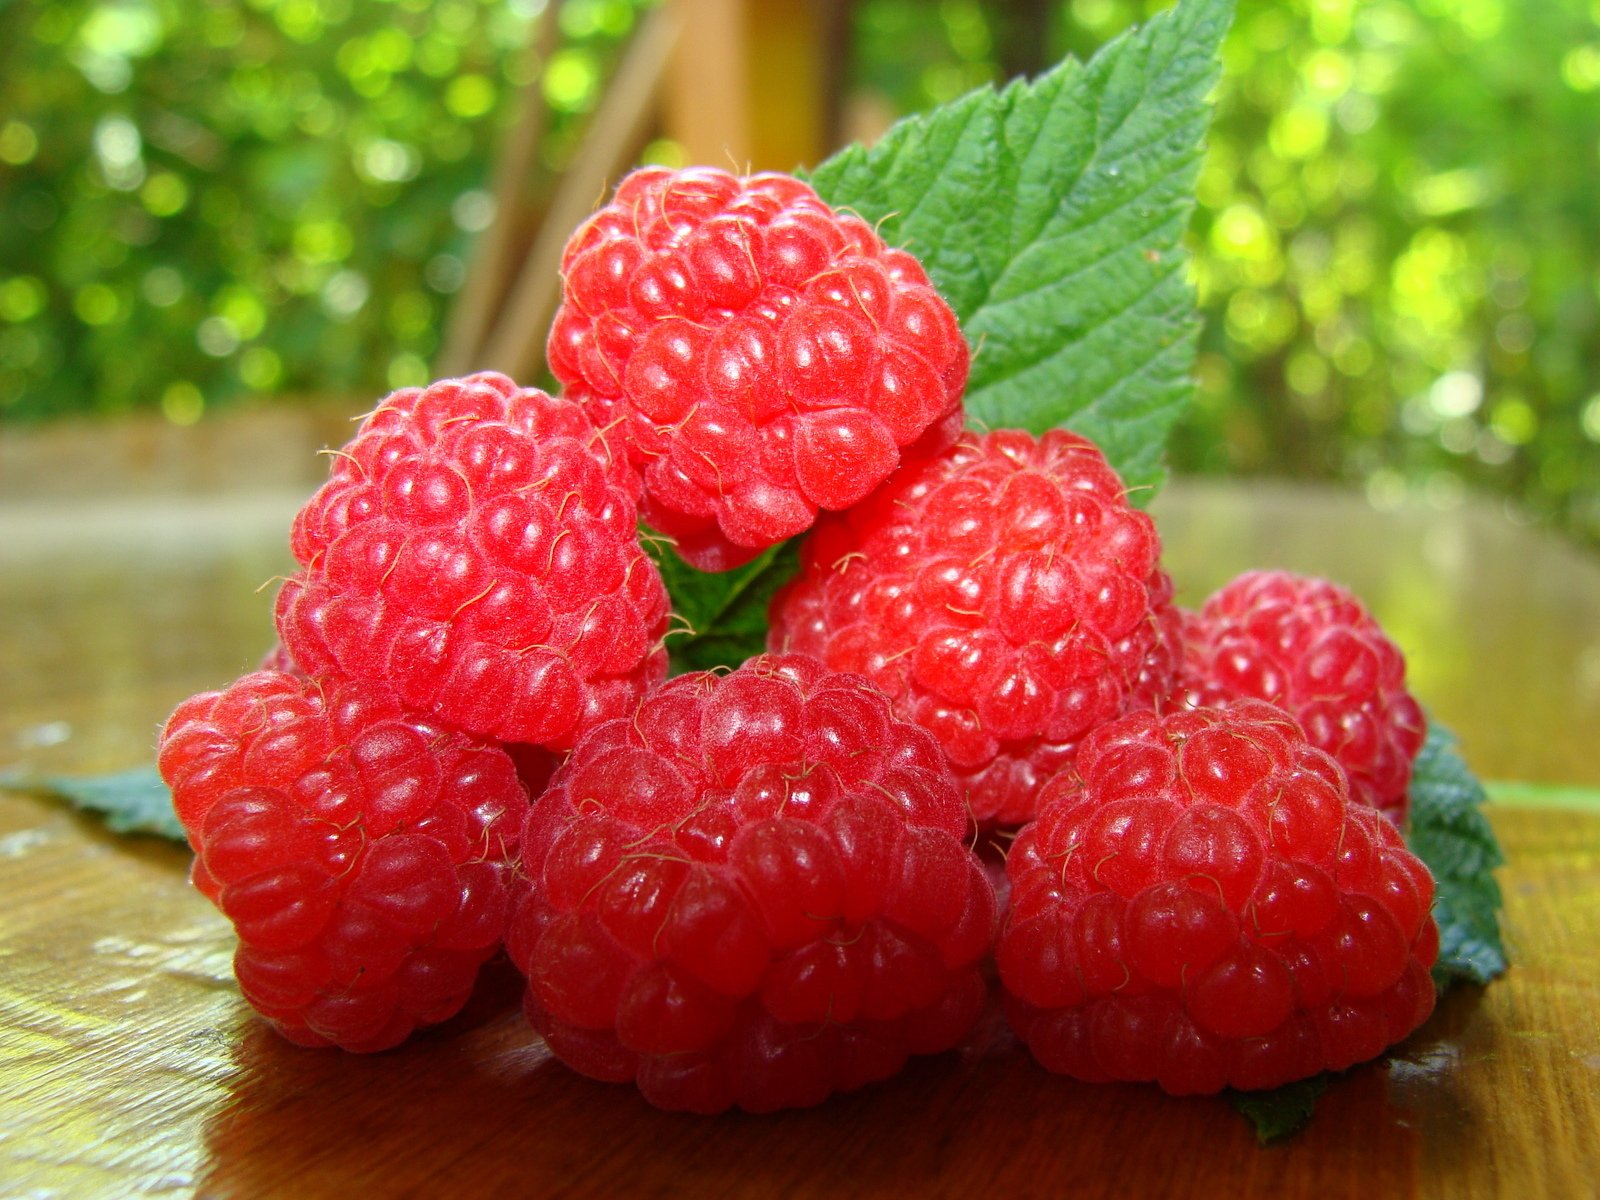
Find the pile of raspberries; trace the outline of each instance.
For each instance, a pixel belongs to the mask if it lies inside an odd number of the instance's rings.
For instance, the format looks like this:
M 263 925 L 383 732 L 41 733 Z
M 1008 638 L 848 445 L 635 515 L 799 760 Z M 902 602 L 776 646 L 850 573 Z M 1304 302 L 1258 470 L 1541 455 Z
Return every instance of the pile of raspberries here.
M 560 397 L 488 373 L 395 392 L 366 417 L 292 527 L 296 571 L 276 599 L 277 647 L 257 672 L 179 705 L 161 736 L 160 765 L 195 851 L 193 882 L 237 927 L 236 978 L 246 999 L 292 1042 L 377 1052 L 460 1010 L 483 963 L 504 949 L 526 978 L 525 1015 L 558 1058 L 594 1079 L 633 1083 L 656 1106 L 707 1113 L 809 1105 L 961 1044 L 993 1001 L 1041 1065 L 1082 1080 L 1153 1081 L 1172 1094 L 1269 1087 L 1372 1058 L 1416 1029 L 1434 1006 L 1433 879 L 1402 842 L 1410 770 L 1425 733 L 1398 651 L 1355 598 L 1333 584 L 1270 571 L 1245 574 L 1191 613 L 1175 608 L 1155 529 L 1093 442 L 1069 432 L 964 431 L 962 401 L 970 356 L 954 316 L 914 258 L 786 176 L 642 169 L 570 240 L 548 356 Z M 768 653 L 731 670 L 666 677 L 670 598 L 638 532 L 642 522 L 701 570 L 727 570 L 799 534 L 801 569 L 771 602 Z

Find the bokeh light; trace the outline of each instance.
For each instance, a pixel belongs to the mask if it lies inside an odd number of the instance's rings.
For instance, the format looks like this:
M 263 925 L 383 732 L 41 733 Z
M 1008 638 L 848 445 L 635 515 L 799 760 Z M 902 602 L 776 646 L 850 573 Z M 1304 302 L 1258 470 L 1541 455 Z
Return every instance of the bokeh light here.
M 541 0 L 78 0 L 16 0 L 0 10 L 0 421 L 150 408 L 183 425 L 247 395 L 366 397 L 424 377 L 439 345 L 447 297 L 461 288 L 473 239 L 493 221 L 489 159 L 525 85 L 551 76 L 529 46 Z M 583 121 L 637 16 L 634 0 L 571 0 L 563 6 L 563 106 L 553 116 L 540 169 L 548 180 L 564 169 Z

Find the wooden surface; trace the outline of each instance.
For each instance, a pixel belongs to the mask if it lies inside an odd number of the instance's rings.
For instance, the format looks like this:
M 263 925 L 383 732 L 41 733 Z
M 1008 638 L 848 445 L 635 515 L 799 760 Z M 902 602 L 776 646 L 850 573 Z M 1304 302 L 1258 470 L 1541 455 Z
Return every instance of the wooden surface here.
M 516 979 L 495 971 L 465 1014 L 392 1053 L 366 1058 L 292 1048 L 253 1020 L 233 987 L 229 926 L 185 883 L 186 852 L 151 840 L 113 838 L 92 821 L 26 797 L 0 793 L 0 1196 L 203 1195 L 873 1195 L 1230 1196 L 1594 1196 L 1600 1186 L 1600 1032 L 1591 1013 L 1600 1001 L 1600 813 L 1520 806 L 1492 812 L 1511 864 L 1503 872 L 1513 972 L 1489 989 L 1457 991 L 1388 1064 L 1357 1069 L 1331 1087 L 1311 1128 L 1288 1144 L 1263 1150 L 1224 1100 L 1170 1100 L 1149 1087 L 1089 1087 L 1046 1075 L 993 1026 L 967 1052 L 920 1061 L 894 1081 L 803 1113 L 708 1120 L 653 1112 L 628 1089 L 588 1083 L 551 1060 L 515 1011 Z M 97 449 L 125 469 L 101 472 L 97 492 L 59 482 L 75 457 L 68 433 L 0 446 L 0 768 L 86 773 L 147 761 L 158 725 L 176 700 L 249 668 L 270 640 L 270 591 L 254 590 L 286 567 L 285 528 L 317 467 L 303 443 L 324 427 L 266 422 L 234 471 L 194 451 L 239 443 L 241 434 L 203 428 L 143 456 Z M 1600 784 L 1600 565 L 1481 506 L 1374 513 L 1354 496 L 1299 488 L 1192 484 L 1172 487 L 1158 508 L 1170 565 L 1190 601 L 1247 565 L 1276 563 L 1330 574 L 1358 588 L 1407 648 L 1421 698 L 1462 734 L 1468 758 L 1485 777 Z M 261 463 L 294 449 L 294 468 Z

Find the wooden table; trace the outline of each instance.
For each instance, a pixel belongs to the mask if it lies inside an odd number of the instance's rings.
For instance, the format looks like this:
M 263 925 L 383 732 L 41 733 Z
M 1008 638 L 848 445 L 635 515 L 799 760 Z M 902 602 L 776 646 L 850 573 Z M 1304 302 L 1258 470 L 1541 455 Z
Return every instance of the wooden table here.
M 654 1112 L 627 1089 L 590 1083 L 553 1062 L 516 1013 L 517 980 L 496 971 L 465 1014 L 392 1053 L 364 1058 L 290 1047 L 251 1018 L 230 977 L 230 928 L 185 882 L 186 852 L 159 841 L 112 837 L 93 821 L 29 797 L 0 792 L 0 1195 L 867 1195 L 1238 1196 L 1594 1196 L 1600 1188 L 1600 969 L 1600 810 L 1519 804 L 1492 811 L 1510 863 L 1503 873 L 1513 971 L 1487 990 L 1458 990 L 1389 1063 L 1357 1069 L 1331 1086 L 1310 1129 L 1266 1150 L 1224 1100 L 1172 1100 L 1145 1086 L 1090 1087 L 1044 1074 L 995 1027 L 968 1052 L 919 1061 L 894 1081 L 801 1113 L 702 1119 Z M 270 593 L 254 590 L 288 565 L 283 533 L 316 468 L 303 444 L 324 429 L 266 421 L 264 434 L 150 432 L 143 456 L 108 453 L 123 469 L 87 472 L 69 434 L 0 451 L 0 768 L 89 773 L 147 761 L 161 719 L 180 698 L 246 670 L 270 641 Z M 1285 486 L 1182 484 L 1158 502 L 1169 562 L 1189 602 L 1246 566 L 1273 563 L 1330 574 L 1357 588 L 1410 653 L 1415 690 L 1462 737 L 1468 757 L 1484 777 L 1600 786 L 1600 564 L 1481 505 L 1375 512 L 1351 494 Z M 295 468 L 270 465 L 292 449 Z

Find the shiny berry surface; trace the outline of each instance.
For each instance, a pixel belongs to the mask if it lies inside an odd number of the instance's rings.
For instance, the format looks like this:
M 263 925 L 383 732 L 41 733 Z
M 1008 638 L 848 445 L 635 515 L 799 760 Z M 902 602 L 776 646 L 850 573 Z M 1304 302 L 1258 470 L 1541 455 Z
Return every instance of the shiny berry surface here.
M 1353 798 L 1378 808 L 1403 828 L 1412 766 L 1426 736 L 1426 717 L 1406 687 L 1404 656 L 1355 596 L 1332 582 L 1278 571 L 1253 571 L 1240 576 L 1213 595 L 1198 614 L 1184 614 L 1183 688 L 1193 703 L 1204 704 L 1249 697 L 1269 701 L 1287 710 L 1301 723 L 1312 743 L 1332 755 L 1346 771 Z
M 1085 733 L 1133 707 L 1149 707 L 1171 689 L 1180 653 L 1169 578 L 1158 568 L 1159 541 L 1150 517 L 1128 505 L 1121 481 L 1091 441 L 1060 430 L 1037 438 L 1014 430 L 983 435 L 964 434 L 950 450 L 909 464 L 862 506 L 824 521 L 803 543 L 801 573 L 773 599 L 769 648 L 814 654 L 834 668 L 866 674 L 893 699 L 897 711 L 933 732 L 947 752 L 980 821 L 1017 824 L 1033 816 L 1040 786 L 1068 762 Z
M 575 232 L 563 257 L 563 301 L 549 336 L 548 359 L 553 374 L 606 426 L 618 428 L 644 478 L 644 519 L 677 542 L 682 555 L 701 569 L 724 570 L 809 527 L 820 509 L 838 510 L 856 503 L 887 477 L 913 442 L 953 437 L 970 356 L 953 315 L 912 256 L 888 247 L 859 217 L 835 212 L 801 181 L 773 173 L 742 178 L 713 168 L 643 168 L 621 182 L 612 201 Z
M 635 1082 L 649 1102 L 668 1109 L 714 1112 L 737 1106 L 753 1112 L 807 1105 L 893 1074 L 911 1054 L 941 1052 L 957 1043 L 979 1014 L 986 988 L 978 967 L 991 948 L 997 912 L 992 886 L 966 844 L 970 818 L 939 750 L 926 731 L 894 717 L 886 700 L 862 678 L 828 671 L 813 660 L 788 655 L 754 660 L 730 674 L 682 675 L 647 696 L 634 714 L 600 725 L 581 740 L 531 814 L 524 838 L 523 887 L 507 946 L 528 979 L 526 1013 L 557 1056 L 591 1078 Z
M 997 956 L 1011 1025 L 1045 1068 L 1087 1081 L 1153 1081 L 1175 1095 L 1266 1088 L 1371 1059 L 1415 1030 L 1434 1007 L 1431 967 L 1438 953 L 1431 875 L 1377 810 L 1349 799 L 1342 770 L 1282 711 L 1261 701 L 1240 701 L 1227 706 L 1125 716 L 1088 736 L 1073 768 L 1050 781 L 1037 820 L 1019 834 L 1006 865 L 1012 891 Z
M 363 1051 L 386 1050 L 422 1026 L 454 1016 L 469 996 L 479 967 L 502 943 L 509 912 L 509 884 L 529 803 L 510 759 L 499 749 L 408 712 L 384 689 L 356 682 L 322 683 L 278 672 L 259 670 L 222 691 L 194 696 L 173 712 L 160 741 L 159 766 L 196 853 L 192 881 L 233 923 L 239 938 L 234 970 L 245 998 L 293 1042 Z
M 657 570 L 637 541 L 634 478 L 623 461 L 610 459 L 606 445 L 579 406 L 489 373 L 395 393 L 367 418 L 354 439 L 333 458 L 330 479 L 296 516 L 290 545 L 303 568 L 282 586 L 277 605 L 278 632 L 293 661 L 308 673 L 382 681 L 408 705 L 464 730 L 497 740 L 566 748 L 583 728 L 624 710 L 665 673 L 666 593 Z

